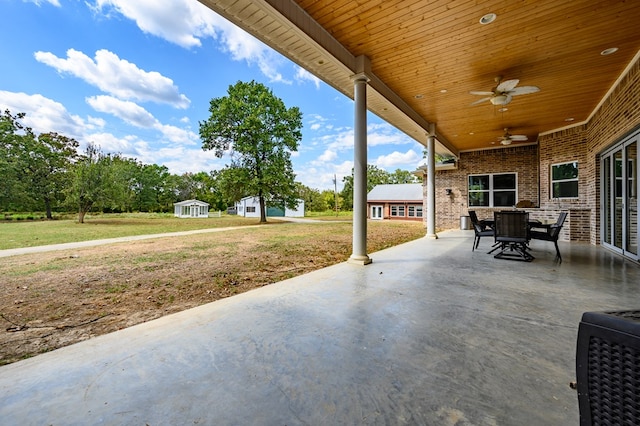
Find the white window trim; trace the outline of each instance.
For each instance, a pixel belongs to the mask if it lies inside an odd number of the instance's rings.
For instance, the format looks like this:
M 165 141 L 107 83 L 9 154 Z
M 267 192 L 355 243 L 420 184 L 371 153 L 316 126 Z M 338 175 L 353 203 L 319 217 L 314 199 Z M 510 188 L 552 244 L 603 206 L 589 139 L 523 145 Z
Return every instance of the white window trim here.
M 515 201 L 514 206 L 519 201 L 518 194 L 518 172 L 502 172 L 500 173 L 479 173 L 471 174 L 467 175 L 467 203 L 469 206 L 469 208 L 485 208 L 506 207 L 510 206 L 494 206 L 494 192 L 515 191 Z M 515 188 L 507 190 L 504 189 L 496 190 L 493 187 L 494 180 L 493 177 L 495 176 L 499 176 L 502 175 L 515 175 Z M 473 176 L 489 176 L 489 190 L 473 190 L 469 189 L 469 177 Z M 489 206 L 471 206 L 469 203 L 469 194 L 472 192 L 485 192 L 489 193 Z
M 577 161 L 566 161 L 568 162 L 556 163 L 550 165 L 549 174 L 550 172 L 549 181 L 550 187 L 549 189 L 550 199 L 555 199 L 559 200 L 564 199 L 579 199 L 579 162 Z M 554 183 L 559 182 L 557 183 L 564 182 L 572 182 L 574 181 L 578 183 L 578 195 L 574 197 L 555 197 L 553 191 L 553 187 Z M 574 178 L 568 179 L 553 180 L 553 167 L 562 165 L 567 164 L 571 164 L 576 163 L 578 170 L 578 177 Z
M 405 205 L 403 204 L 392 204 L 390 207 L 390 216 L 393 217 L 406 217 L 406 214 L 407 210 Z M 401 209 L 402 211 L 402 215 L 399 214 Z
M 419 217 L 423 217 L 423 206 L 413 205 L 409 205 L 407 209 L 407 217 L 410 217 L 414 218 Z

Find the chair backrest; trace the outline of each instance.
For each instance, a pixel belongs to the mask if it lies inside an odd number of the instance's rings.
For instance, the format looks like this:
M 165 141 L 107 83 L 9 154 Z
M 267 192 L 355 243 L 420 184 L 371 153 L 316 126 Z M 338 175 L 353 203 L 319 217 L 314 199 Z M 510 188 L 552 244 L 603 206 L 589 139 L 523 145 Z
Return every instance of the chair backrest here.
M 480 222 L 479 221 L 476 212 L 473 210 L 469 210 L 468 212 L 470 219 L 472 223 L 472 224 L 476 224 Z
M 495 240 L 501 242 L 527 242 L 529 239 L 529 229 L 528 218 L 529 214 L 527 212 L 513 211 L 503 211 L 499 212 L 494 212 L 495 234 Z
M 561 212 L 559 215 L 557 220 L 555 224 L 551 226 L 549 230 L 549 234 L 552 239 L 556 240 L 559 236 L 559 234 L 562 228 L 567 216 L 567 212 Z

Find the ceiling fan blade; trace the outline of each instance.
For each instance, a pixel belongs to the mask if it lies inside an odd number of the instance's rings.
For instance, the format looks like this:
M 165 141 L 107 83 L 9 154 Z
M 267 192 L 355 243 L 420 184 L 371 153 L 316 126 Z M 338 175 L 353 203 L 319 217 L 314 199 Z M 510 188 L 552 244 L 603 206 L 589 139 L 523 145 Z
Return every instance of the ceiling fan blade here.
M 480 99 L 470 104 L 473 105 L 471 106 L 475 105 L 488 101 L 492 98 L 490 97 L 486 97 L 481 99 Z
M 494 94 L 493 92 L 489 91 L 470 91 L 469 93 L 473 95 L 490 96 Z
M 538 92 L 540 90 L 538 87 L 534 86 L 520 86 L 522 87 L 517 87 L 513 89 L 508 93 L 511 95 L 518 95 L 534 93 Z
M 500 83 L 496 88 L 496 92 L 508 92 L 512 90 L 516 87 L 520 80 L 516 79 L 511 79 L 513 80 L 507 80 Z
M 527 136 L 525 135 L 511 135 L 510 138 L 513 141 L 524 141 L 528 140 Z

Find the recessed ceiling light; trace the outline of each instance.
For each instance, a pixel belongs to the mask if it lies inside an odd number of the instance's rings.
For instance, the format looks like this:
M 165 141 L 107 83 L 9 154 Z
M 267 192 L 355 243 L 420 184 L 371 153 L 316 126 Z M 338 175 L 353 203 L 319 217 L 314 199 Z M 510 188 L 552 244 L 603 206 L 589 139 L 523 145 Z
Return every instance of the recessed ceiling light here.
M 618 51 L 618 48 L 616 47 L 612 47 L 614 48 L 609 48 L 602 51 L 599 53 L 603 56 L 606 56 L 614 53 Z
M 419 94 L 414 96 L 416 97 L 414 98 L 419 99 L 421 99 L 425 96 L 421 94 Z
M 324 60 L 320 59 L 319 61 L 318 59 L 318 64 L 321 65 L 325 64 L 324 63 Z
M 482 25 L 490 24 L 490 23 L 494 22 L 497 17 L 498 16 L 494 13 L 488 13 L 481 17 L 479 21 Z
M 441 88 L 440 93 L 447 93 L 447 89 L 442 89 Z
M 469 135 L 474 135 L 474 132 L 469 132 Z
M 567 118 L 563 121 L 567 122 L 571 122 L 575 120 L 573 117 L 568 117 L 570 118 Z
M 498 108 L 498 112 L 503 112 L 508 111 L 508 108 L 507 107 L 503 107 L 499 109 Z

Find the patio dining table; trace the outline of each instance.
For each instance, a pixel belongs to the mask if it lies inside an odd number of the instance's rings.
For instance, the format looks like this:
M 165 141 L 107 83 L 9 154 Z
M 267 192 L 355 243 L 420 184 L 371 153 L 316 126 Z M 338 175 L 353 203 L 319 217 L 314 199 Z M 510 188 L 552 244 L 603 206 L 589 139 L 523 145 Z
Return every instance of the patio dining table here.
M 555 223 L 555 221 L 551 222 L 543 221 L 535 219 L 529 219 L 528 224 L 530 229 L 533 228 L 543 228 L 547 229 L 548 228 Z M 480 224 L 493 228 L 495 227 L 495 219 L 484 219 L 479 221 Z

